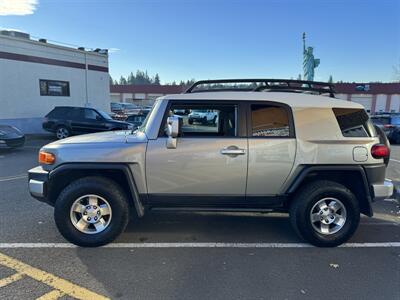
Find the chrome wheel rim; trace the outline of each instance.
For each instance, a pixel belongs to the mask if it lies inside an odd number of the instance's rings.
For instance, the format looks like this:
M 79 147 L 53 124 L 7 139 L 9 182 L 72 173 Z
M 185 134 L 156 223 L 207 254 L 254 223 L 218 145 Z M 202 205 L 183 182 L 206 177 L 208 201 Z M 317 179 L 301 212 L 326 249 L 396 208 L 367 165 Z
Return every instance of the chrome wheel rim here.
M 81 232 L 87 234 L 96 234 L 101 232 L 105 230 L 109 225 L 111 221 L 112 217 L 112 212 L 110 204 L 102 197 L 94 194 L 90 194 L 81 197 L 74 201 L 70 211 L 70 219 L 75 228 Z
M 346 222 L 347 212 L 345 207 L 341 201 L 335 198 L 330 197 L 328 198 L 324 198 L 316 202 L 312 208 L 310 212 L 310 217 L 311 223 L 314 229 L 321 234 L 326 235 L 330 235 L 336 233 L 344 226 Z
M 67 129 L 65 128 L 58 128 L 57 131 L 57 138 L 60 139 L 67 138 L 69 135 L 69 133 Z

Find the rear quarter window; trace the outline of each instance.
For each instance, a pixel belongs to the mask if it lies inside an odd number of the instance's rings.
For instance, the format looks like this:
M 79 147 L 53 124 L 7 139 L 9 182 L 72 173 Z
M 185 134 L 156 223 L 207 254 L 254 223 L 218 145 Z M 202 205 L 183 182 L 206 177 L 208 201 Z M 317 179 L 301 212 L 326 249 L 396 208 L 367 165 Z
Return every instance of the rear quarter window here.
M 368 115 L 364 109 L 337 108 L 333 108 L 333 111 L 337 120 L 339 126 L 344 137 L 370 137 L 377 136 L 373 125 L 370 120 Z

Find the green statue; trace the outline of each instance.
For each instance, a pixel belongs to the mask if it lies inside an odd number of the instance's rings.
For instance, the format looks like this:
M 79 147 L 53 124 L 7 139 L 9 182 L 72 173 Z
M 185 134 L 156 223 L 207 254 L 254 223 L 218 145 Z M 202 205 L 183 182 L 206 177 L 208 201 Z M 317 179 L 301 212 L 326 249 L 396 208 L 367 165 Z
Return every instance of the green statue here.
M 307 49 L 306 50 L 305 39 L 306 35 L 304 31 L 303 36 L 303 78 L 304 80 L 313 81 L 314 79 L 314 69 L 319 66 L 320 62 L 320 59 L 315 59 L 313 53 L 313 47 L 307 47 Z

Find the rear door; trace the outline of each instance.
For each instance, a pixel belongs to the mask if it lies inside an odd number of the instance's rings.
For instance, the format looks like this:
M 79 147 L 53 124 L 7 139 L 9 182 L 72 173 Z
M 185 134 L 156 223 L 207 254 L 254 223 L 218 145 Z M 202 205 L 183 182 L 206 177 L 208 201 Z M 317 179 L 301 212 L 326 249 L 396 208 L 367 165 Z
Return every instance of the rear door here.
M 248 104 L 247 109 L 248 113 L 247 117 L 248 121 L 248 138 L 249 156 L 246 201 L 251 202 L 259 198 L 267 205 L 269 200 L 264 196 L 273 196 L 278 195 L 293 166 L 296 152 L 296 143 L 292 113 L 290 108 L 283 104 L 271 102 L 254 102 Z M 272 197 L 271 201 L 277 200 Z
M 187 115 L 181 116 L 183 123 L 181 136 L 177 140 L 177 149 L 166 149 L 167 138 L 164 131 L 167 114 L 160 129 L 159 137 L 155 140 L 150 140 L 147 147 L 146 158 L 146 173 L 149 205 L 158 206 L 203 206 L 230 207 L 246 205 L 245 198 L 248 152 L 244 121 L 246 117 L 238 118 L 242 111 L 240 103 L 208 101 L 204 100 L 200 102 L 172 101 L 167 109 L 168 115 L 173 115 L 175 110 L 212 110 L 218 117 L 218 123 L 195 123 L 189 124 Z

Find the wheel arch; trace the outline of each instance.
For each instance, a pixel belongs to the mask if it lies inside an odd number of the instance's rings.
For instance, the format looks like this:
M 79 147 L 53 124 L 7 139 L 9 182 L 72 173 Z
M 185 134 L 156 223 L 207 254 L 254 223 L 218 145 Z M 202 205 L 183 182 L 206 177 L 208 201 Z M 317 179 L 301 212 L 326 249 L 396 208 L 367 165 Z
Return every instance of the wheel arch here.
M 293 177 L 295 177 L 288 185 L 285 192 L 288 196 L 285 206 L 288 207 L 293 200 L 298 190 L 307 183 L 317 180 L 329 180 L 337 182 L 347 187 L 355 196 L 359 202 L 361 213 L 370 217 L 374 216 L 371 204 L 372 200 L 372 195 L 368 181 L 367 176 L 363 167 L 359 165 L 349 166 L 341 166 L 319 165 L 317 166 L 302 166 L 301 170 Z
M 119 184 L 126 194 L 129 200 L 129 204 L 134 207 L 139 217 L 144 216 L 144 208 L 141 202 L 136 184 L 132 173 L 129 167 L 125 164 L 103 163 L 67 163 L 61 165 L 49 173 L 48 199 L 54 204 L 60 192 L 71 182 L 80 178 L 91 176 L 101 176 L 110 179 Z

